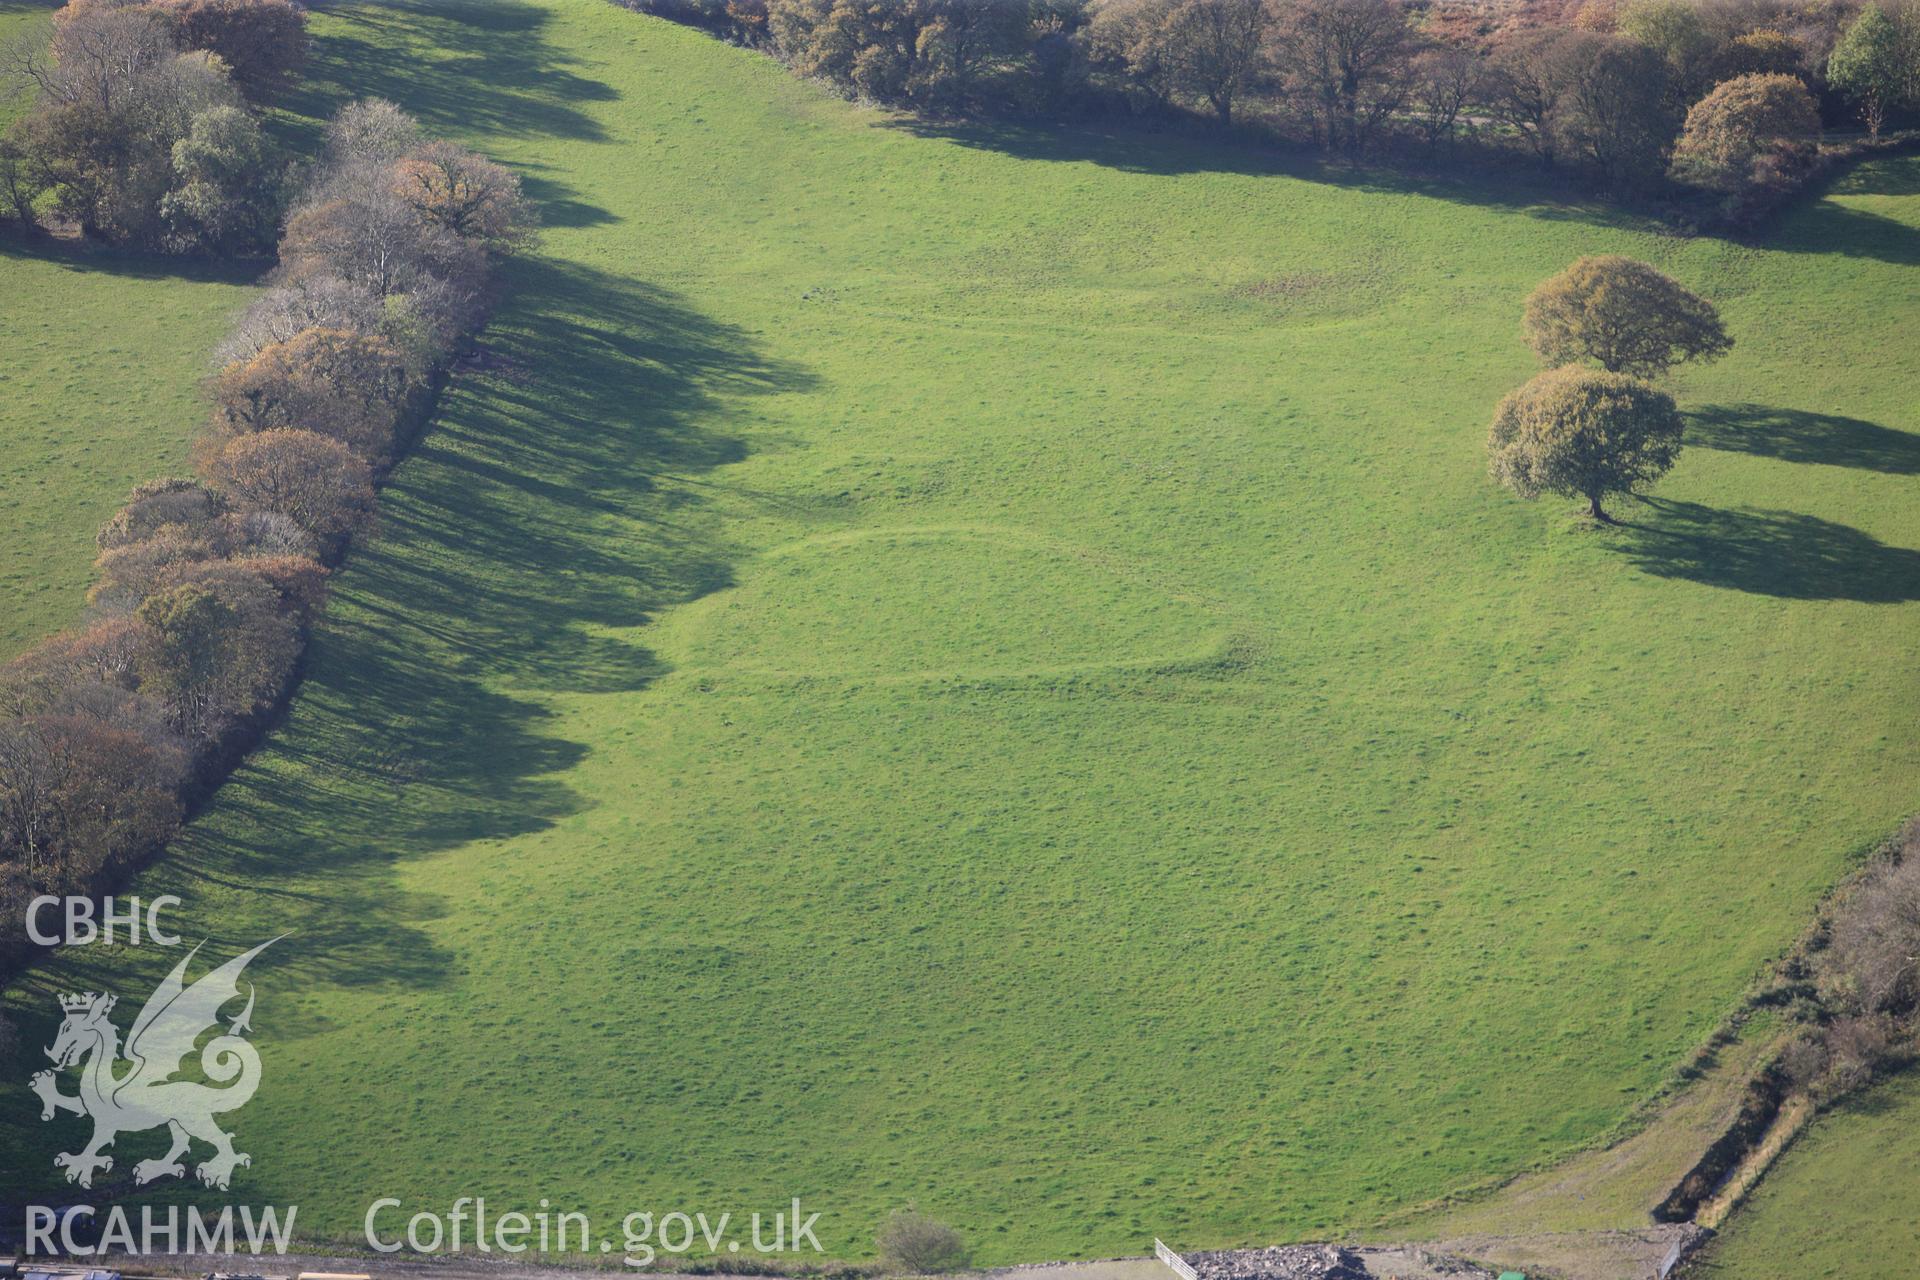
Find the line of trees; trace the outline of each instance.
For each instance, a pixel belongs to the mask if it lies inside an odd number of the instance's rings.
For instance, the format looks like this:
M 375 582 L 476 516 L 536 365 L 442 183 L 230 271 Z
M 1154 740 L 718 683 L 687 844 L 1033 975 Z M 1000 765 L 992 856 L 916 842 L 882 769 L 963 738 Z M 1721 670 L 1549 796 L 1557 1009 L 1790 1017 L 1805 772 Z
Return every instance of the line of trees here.
M 1820 140 L 1823 101 L 1837 112 L 1850 103 L 1875 135 L 1892 112 L 1920 106 L 1920 0 L 1634 0 L 1592 0 L 1567 6 L 1560 24 L 1502 27 L 1461 17 L 1487 10 L 1426 0 L 618 0 L 631 7 L 708 26 L 772 51 L 798 71 L 873 100 L 936 112 L 1194 113 L 1226 126 L 1250 121 L 1337 153 L 1417 154 L 1423 164 L 1456 166 L 1506 155 L 1590 172 L 1615 191 L 1697 191 L 1733 215 L 1751 215 L 1810 173 Z
M 33 106 L 0 137 L 0 216 L 29 231 L 49 222 L 72 224 L 88 237 L 168 252 L 253 253 L 271 248 L 289 183 L 287 161 L 262 129 L 257 109 L 289 85 L 306 59 L 305 14 L 291 0 L 73 0 L 55 14 L 50 42 L 24 36 L 0 51 L 0 94 L 33 93 Z
M 209 380 L 210 420 L 197 446 L 195 475 L 142 483 L 98 534 L 97 577 L 84 621 L 0 669 L 0 916 L 18 920 L 33 895 L 98 892 L 166 842 L 192 799 L 219 784 L 291 688 L 308 633 L 324 602 L 329 570 L 375 522 L 377 484 L 425 416 L 434 385 L 485 314 L 491 263 L 531 235 L 532 216 L 513 175 L 484 157 L 426 138 L 404 111 L 378 100 L 351 104 L 336 116 L 286 218 L 278 266 L 218 353 L 219 371 Z M 0 934 L 0 969 L 18 961 L 26 944 L 17 930 Z

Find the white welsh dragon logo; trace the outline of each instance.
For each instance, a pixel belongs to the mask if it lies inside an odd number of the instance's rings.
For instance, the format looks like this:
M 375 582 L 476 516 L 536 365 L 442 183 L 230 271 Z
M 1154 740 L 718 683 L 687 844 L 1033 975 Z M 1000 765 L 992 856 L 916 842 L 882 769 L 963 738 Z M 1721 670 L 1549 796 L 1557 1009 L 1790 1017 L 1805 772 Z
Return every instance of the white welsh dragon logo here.
M 253 1095 L 260 1080 L 260 1058 L 243 1036 L 250 1028 L 254 1000 L 249 983 L 246 1006 L 224 1034 L 216 1035 L 198 1050 L 201 1072 L 223 1088 L 191 1080 L 172 1080 L 204 1032 L 217 1027 L 221 1008 L 239 995 L 240 974 L 274 939 L 238 956 L 188 986 L 182 978 L 198 947 L 188 954 L 152 994 L 134 1021 L 123 1054 L 118 1030 L 108 1018 L 117 998 L 103 993 L 60 997 L 65 1019 L 48 1054 L 56 1068 L 35 1074 L 30 1085 L 43 1102 L 42 1120 L 64 1111 L 91 1117 L 96 1125 L 91 1140 L 81 1152 L 55 1155 L 54 1163 L 71 1181 L 90 1188 L 95 1171 L 111 1170 L 112 1158 L 101 1153 L 119 1134 L 167 1126 L 172 1143 L 164 1158 L 139 1161 L 133 1170 L 137 1184 L 186 1173 L 180 1159 L 195 1138 L 214 1147 L 214 1154 L 195 1170 L 205 1185 L 226 1190 L 235 1167 L 250 1164 L 250 1156 L 237 1152 L 214 1116 L 240 1109 Z M 59 1094 L 56 1071 L 83 1061 L 76 1098 Z M 129 1068 L 116 1070 L 123 1056 Z

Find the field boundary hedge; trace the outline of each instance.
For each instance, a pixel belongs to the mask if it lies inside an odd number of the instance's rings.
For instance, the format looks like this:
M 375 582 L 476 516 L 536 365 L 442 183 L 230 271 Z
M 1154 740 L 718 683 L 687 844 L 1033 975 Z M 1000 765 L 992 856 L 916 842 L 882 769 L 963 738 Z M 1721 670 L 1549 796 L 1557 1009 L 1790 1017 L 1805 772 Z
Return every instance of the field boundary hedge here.
M 15 924 L 0 936 L 0 981 L 12 976 L 40 954 L 23 928 L 32 899 L 106 894 L 153 860 L 268 733 L 296 691 L 331 574 L 376 523 L 378 487 L 424 435 L 454 363 L 491 310 L 494 262 L 530 242 L 533 217 L 514 176 L 484 157 L 423 136 L 418 123 L 386 101 L 350 103 L 329 124 L 325 151 L 305 170 L 279 243 L 279 264 L 214 357 L 221 370 L 206 384 L 214 412 L 195 449 L 195 475 L 144 482 L 100 531 L 96 581 L 81 625 L 49 637 L 0 670 L 0 908 Z
M 1858 24 L 1849 0 L 1823 0 L 1790 13 L 1772 0 L 1547 10 L 1497 19 L 1413 0 L 890 0 L 848 7 L 821 0 L 611 0 L 619 7 L 672 21 L 772 56 L 796 75 L 926 120 L 1134 120 L 1194 128 L 1233 144 L 1303 148 L 1424 177 L 1477 177 L 1528 170 L 1686 232 L 1750 230 L 1862 145 L 1825 132 L 1858 114 L 1870 126 L 1867 148 L 1881 143 L 1888 112 L 1920 110 L 1920 66 L 1906 66 L 1898 85 L 1866 89 L 1835 70 L 1834 52 Z M 1911 60 L 1920 45 L 1920 8 L 1898 20 L 1914 28 L 1896 58 Z M 1670 15 L 1672 30 L 1654 21 L 1654 9 Z

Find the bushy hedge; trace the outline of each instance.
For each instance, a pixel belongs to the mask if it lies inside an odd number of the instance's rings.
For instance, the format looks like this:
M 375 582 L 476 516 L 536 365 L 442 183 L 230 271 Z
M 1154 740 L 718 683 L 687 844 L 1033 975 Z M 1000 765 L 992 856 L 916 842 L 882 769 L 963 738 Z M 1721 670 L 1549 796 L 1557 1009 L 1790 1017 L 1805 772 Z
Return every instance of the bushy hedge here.
M 1804 109 L 1824 98 L 1837 117 L 1855 104 L 1872 127 L 1920 95 L 1920 3 L 1861 8 L 1858 0 L 1600 0 L 1530 7 L 1531 22 L 1496 21 L 1494 9 L 1447 0 L 616 0 L 629 7 L 699 25 L 768 49 L 801 74 L 826 80 L 849 94 L 938 114 L 999 113 L 1191 115 L 1345 153 L 1444 169 L 1529 161 L 1586 175 L 1608 191 L 1671 202 L 1701 218 L 1748 219 L 1765 210 L 1814 171 Z M 1767 87 L 1736 102 L 1725 84 L 1763 76 Z
M 330 124 L 327 148 L 294 200 L 278 268 L 218 353 L 223 366 L 209 382 L 212 417 L 197 451 L 197 477 L 160 479 L 139 485 L 99 533 L 98 573 L 85 621 L 0 669 L 0 915 L 19 920 L 33 895 L 101 892 L 168 841 L 190 805 L 223 778 L 291 690 L 310 629 L 325 601 L 328 571 L 375 519 L 375 484 L 406 444 L 448 362 L 485 314 L 490 263 L 531 234 L 531 216 L 512 175 L 482 157 L 422 137 L 416 123 L 388 102 L 350 104 Z M 0 971 L 19 963 L 27 947 L 19 930 L 0 933 Z

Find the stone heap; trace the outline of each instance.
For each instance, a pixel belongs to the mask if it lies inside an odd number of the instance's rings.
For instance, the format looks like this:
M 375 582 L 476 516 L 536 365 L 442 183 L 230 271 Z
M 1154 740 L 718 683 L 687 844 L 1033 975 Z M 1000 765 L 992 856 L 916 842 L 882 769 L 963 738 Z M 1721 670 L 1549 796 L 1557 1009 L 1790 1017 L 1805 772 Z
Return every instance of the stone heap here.
M 1279 1246 L 1257 1249 L 1197 1253 L 1184 1256 L 1195 1269 L 1200 1280 L 1376 1280 L 1360 1254 L 1336 1245 L 1315 1244 Z

